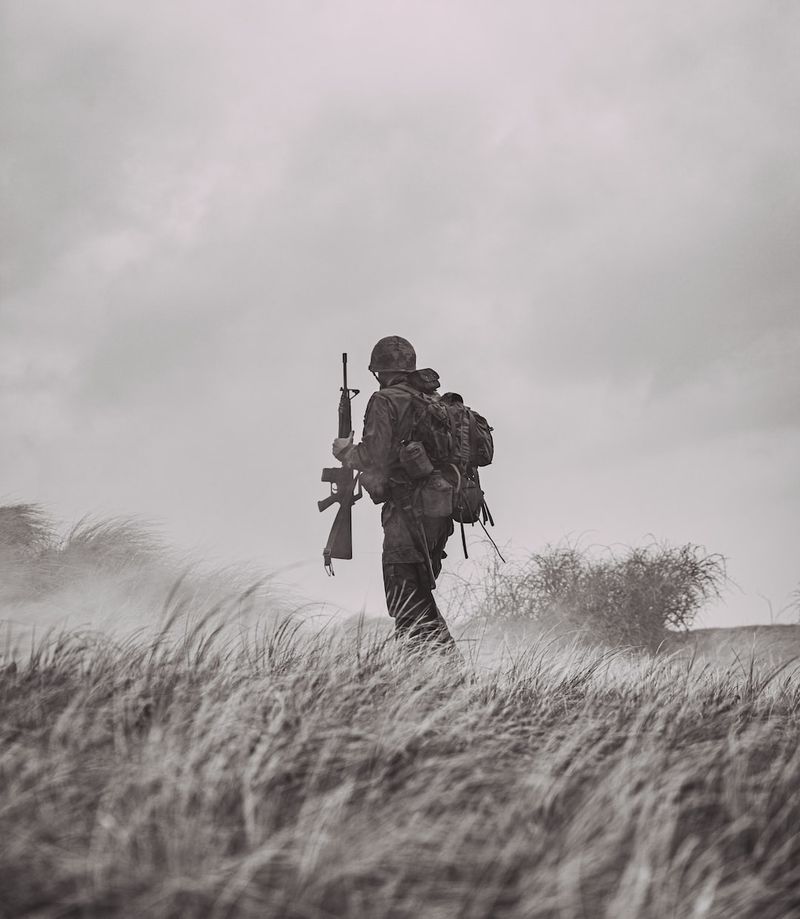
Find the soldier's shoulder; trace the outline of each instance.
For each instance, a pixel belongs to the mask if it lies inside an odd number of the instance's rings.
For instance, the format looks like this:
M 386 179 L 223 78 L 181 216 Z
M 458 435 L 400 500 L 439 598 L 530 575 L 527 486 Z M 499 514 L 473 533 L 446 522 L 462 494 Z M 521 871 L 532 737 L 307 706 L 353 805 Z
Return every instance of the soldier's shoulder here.
M 410 385 L 402 382 L 388 386 L 377 391 L 374 395 L 390 401 L 400 401 L 410 399 L 420 394 Z
M 369 411 L 387 411 L 394 416 L 398 412 L 403 413 L 408 406 L 419 394 L 415 392 L 413 388 L 403 383 L 398 383 L 378 390 L 370 397 L 369 406 Z

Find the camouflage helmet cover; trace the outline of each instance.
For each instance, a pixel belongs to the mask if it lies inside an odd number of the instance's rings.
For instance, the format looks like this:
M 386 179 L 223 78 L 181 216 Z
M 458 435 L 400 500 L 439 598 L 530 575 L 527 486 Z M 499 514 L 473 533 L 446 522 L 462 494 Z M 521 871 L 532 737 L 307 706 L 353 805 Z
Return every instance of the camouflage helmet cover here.
M 370 372 L 413 372 L 416 368 L 416 352 L 409 341 L 399 336 L 388 336 L 379 340 L 374 347 L 371 354 L 369 368 Z

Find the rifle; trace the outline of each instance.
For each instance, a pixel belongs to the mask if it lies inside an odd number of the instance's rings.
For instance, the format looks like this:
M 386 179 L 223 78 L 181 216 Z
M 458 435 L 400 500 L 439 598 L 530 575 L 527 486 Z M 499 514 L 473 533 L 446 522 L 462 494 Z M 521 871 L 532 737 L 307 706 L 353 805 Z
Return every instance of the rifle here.
M 324 566 L 326 571 L 330 576 L 334 575 L 332 559 L 352 559 L 352 505 L 363 496 L 357 472 L 343 465 L 339 467 L 323 468 L 321 481 L 330 484 L 330 493 L 328 497 L 318 502 L 319 511 L 323 512 L 333 504 L 338 503 L 339 507 L 323 552 Z M 347 353 L 342 353 L 343 381 L 338 410 L 338 437 L 349 437 L 353 432 L 351 412 L 351 400 L 359 393 L 359 389 L 349 389 L 347 378 Z

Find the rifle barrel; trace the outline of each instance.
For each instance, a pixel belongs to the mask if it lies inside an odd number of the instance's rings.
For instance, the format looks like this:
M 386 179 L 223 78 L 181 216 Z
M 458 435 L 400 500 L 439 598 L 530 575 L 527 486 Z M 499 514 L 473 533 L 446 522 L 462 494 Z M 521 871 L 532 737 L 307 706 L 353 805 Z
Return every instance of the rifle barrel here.
M 341 391 L 339 410 L 339 437 L 348 437 L 352 430 L 352 424 L 351 407 L 350 403 L 351 397 L 347 377 L 347 353 L 342 353 L 343 379 L 343 385 Z

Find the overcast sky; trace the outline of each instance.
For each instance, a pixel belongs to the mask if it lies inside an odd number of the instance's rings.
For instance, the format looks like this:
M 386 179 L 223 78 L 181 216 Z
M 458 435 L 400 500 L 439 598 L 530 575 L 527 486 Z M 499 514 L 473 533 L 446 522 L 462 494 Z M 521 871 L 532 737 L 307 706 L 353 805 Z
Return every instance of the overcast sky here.
M 173 544 L 225 562 L 241 559 L 285 572 L 309 599 L 380 610 L 379 517 L 366 501 L 356 509 L 356 563 L 341 562 L 333 581 L 322 572 L 321 551 L 331 519 L 315 510 L 336 421 L 341 351 L 350 352 L 352 384 L 369 391 L 368 356 L 377 337 L 399 333 L 496 427 L 496 463 L 483 477 L 501 541 L 519 552 L 570 537 L 607 545 L 657 538 L 698 543 L 729 557 L 729 572 L 741 588 L 703 620 L 711 626 L 768 620 L 787 604 L 800 576 L 800 11 L 795 0 L 524 2 L 342 0 L 338 2 L 3 0 L 1 29 L 2 304 L 0 314 L 0 500 L 40 502 L 69 522 L 87 513 L 133 515 L 155 523 Z

